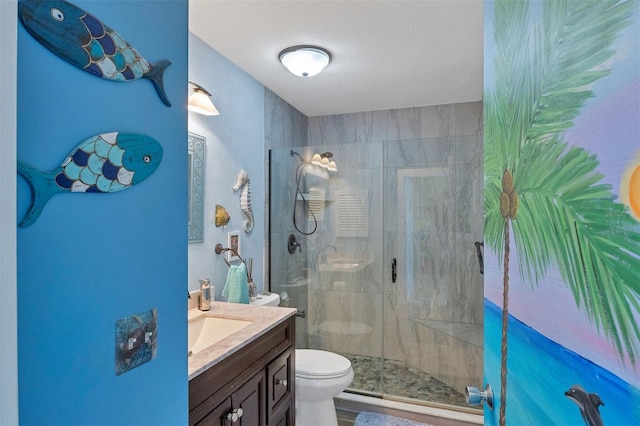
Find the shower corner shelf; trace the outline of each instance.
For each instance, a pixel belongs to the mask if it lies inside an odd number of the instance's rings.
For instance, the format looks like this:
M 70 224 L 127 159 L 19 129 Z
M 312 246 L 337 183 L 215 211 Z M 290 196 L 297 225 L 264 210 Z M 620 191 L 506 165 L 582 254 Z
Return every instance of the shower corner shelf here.
M 306 193 L 304 194 L 298 194 L 296 198 L 296 201 L 311 201 L 310 194 Z M 324 200 L 324 202 L 333 202 L 334 200 L 334 199 L 330 197 L 326 197 Z M 304 200 L 303 198 L 304 196 Z

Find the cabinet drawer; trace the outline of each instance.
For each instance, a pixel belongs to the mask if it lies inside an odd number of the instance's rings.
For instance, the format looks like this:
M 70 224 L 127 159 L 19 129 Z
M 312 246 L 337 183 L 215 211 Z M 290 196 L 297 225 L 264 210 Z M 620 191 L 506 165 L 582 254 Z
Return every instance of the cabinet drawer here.
M 294 364 L 293 350 L 289 349 L 279 356 L 267 366 L 267 388 L 268 416 L 272 417 L 274 412 L 278 410 L 279 406 L 287 403 L 292 397 L 293 381 L 295 380 L 294 371 Z

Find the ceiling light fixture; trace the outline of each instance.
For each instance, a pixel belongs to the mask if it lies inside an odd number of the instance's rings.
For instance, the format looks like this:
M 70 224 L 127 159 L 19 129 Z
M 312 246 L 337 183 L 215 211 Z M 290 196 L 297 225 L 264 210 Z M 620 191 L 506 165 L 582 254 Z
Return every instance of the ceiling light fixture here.
M 303 45 L 288 47 L 279 53 L 279 59 L 284 66 L 293 74 L 302 77 L 311 77 L 320 73 L 329 63 L 331 59 L 330 53 L 326 50 L 317 46 Z
M 209 116 L 215 115 L 219 115 L 219 112 L 213 103 L 211 99 L 211 94 L 201 86 L 191 81 L 188 83 L 194 86 L 193 93 L 189 96 L 188 103 L 188 110 L 201 114 Z

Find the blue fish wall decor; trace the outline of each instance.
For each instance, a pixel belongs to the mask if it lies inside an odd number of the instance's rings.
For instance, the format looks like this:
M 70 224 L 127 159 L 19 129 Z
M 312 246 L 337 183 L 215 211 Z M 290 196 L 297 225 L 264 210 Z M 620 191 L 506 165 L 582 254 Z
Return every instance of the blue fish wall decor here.
M 162 60 L 152 65 L 132 47 L 117 33 L 94 16 L 70 3 L 62 0 L 19 0 L 18 12 L 20 21 L 26 30 L 40 43 L 62 59 L 92 74 L 109 80 L 125 82 L 143 78 L 149 79 L 153 84 L 160 98 L 165 105 L 172 106 L 164 90 L 163 76 L 165 69 L 172 63 L 168 60 Z
M 156 140 L 146 135 L 112 132 L 91 137 L 85 140 L 72 151 L 58 168 L 46 173 L 18 160 L 18 173 L 25 178 L 31 191 L 31 203 L 19 226 L 26 227 L 34 223 L 42 211 L 44 206 L 53 195 L 64 192 L 99 193 L 115 192 L 127 189 L 149 177 L 158 167 L 162 159 L 163 149 Z

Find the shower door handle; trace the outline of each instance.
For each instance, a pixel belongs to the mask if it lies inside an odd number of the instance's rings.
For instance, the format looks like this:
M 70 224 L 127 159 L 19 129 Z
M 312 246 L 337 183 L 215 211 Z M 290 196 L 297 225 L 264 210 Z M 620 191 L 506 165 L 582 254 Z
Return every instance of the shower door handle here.
M 392 283 L 396 283 L 397 279 L 397 259 L 395 258 L 393 258 L 391 262 L 391 275 Z

